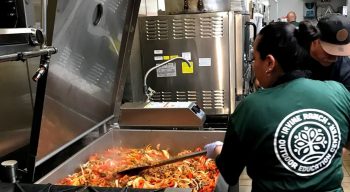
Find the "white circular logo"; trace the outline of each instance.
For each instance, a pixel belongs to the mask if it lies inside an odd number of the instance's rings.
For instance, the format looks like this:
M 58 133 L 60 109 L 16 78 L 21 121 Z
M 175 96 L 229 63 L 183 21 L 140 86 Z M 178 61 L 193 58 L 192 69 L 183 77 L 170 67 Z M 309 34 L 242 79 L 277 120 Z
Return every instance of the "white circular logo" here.
M 285 117 L 280 123 L 275 133 L 274 146 L 275 154 L 282 165 L 287 169 L 300 176 L 308 176 L 316 174 L 329 166 L 339 148 L 341 135 L 338 124 L 331 115 L 323 111 L 315 109 L 302 109 L 294 112 Z

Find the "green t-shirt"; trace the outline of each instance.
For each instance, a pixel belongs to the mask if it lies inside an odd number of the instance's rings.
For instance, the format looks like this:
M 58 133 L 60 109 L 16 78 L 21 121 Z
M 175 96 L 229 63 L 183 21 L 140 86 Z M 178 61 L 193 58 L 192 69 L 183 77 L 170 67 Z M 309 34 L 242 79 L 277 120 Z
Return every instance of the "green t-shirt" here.
M 333 81 L 318 81 L 300 78 L 271 88 L 260 90 L 246 97 L 238 106 L 230 118 L 222 152 L 216 160 L 220 172 L 229 184 L 237 184 L 240 174 L 246 165 L 248 174 L 253 180 L 252 191 L 310 191 L 341 191 L 341 184 L 343 176 L 342 169 L 342 147 L 349 141 L 350 93 L 343 85 Z

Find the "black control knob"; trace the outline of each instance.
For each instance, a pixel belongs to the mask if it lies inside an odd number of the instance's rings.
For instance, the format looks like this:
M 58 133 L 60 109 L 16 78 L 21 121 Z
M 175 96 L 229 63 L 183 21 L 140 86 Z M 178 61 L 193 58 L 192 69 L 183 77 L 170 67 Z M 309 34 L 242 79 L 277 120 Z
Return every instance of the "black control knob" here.
M 200 113 L 201 110 L 199 106 L 198 105 L 194 105 L 191 109 L 195 114 Z

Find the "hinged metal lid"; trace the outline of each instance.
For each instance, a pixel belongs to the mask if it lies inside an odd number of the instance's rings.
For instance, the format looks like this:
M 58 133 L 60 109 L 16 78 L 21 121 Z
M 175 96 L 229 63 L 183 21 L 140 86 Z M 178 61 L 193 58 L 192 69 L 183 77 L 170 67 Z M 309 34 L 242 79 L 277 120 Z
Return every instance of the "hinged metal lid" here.
M 96 0 L 72 1 L 58 0 L 57 4 L 52 45 L 59 49 L 59 53 L 52 57 L 49 71 L 41 128 L 37 158 L 37 165 L 58 152 L 66 145 L 78 139 L 100 124 L 112 118 L 115 108 L 119 108 L 125 80 L 125 71 L 128 58 L 128 47 L 133 41 L 128 38 L 133 35 L 135 26 L 140 0 L 106 0 L 102 1 Z

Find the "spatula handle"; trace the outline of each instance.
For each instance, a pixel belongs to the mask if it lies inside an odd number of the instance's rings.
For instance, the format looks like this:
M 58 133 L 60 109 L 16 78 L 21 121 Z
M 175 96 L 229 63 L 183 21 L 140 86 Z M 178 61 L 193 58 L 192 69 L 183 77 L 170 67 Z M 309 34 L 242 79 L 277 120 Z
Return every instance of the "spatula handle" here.
M 169 164 L 180 161 L 198 156 L 205 155 L 206 153 L 206 151 L 202 150 L 204 151 L 194 152 L 173 158 L 159 162 L 152 165 L 143 166 L 131 168 L 126 170 L 120 171 L 113 174 L 116 177 L 120 176 L 121 174 L 134 175 L 135 175 L 144 170 L 147 169 L 164 165 Z
M 195 152 L 180 156 L 166 160 L 163 161 L 154 165 L 151 165 L 151 167 L 156 167 L 164 165 L 169 164 L 180 161 L 191 158 L 203 155 L 207 154 L 206 153 L 206 151 L 197 151 L 199 152 Z

